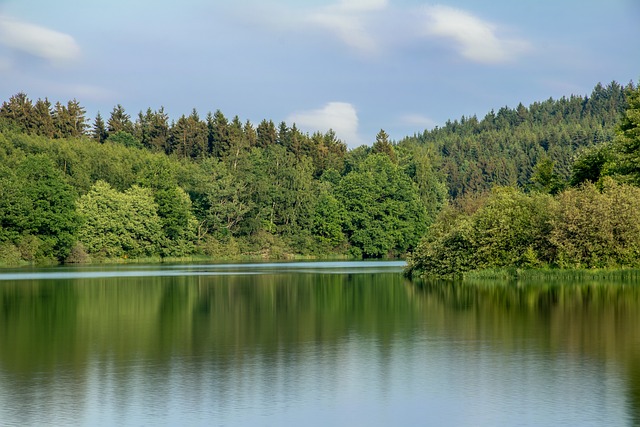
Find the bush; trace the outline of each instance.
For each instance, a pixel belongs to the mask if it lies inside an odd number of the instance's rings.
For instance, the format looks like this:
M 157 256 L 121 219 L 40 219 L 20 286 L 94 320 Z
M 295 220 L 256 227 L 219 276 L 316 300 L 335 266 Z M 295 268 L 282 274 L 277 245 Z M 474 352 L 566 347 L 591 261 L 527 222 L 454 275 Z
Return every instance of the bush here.
M 22 260 L 20 252 L 16 246 L 8 242 L 0 244 L 0 265 L 8 267 L 21 265 L 20 264 Z
M 538 266 L 552 259 L 553 249 L 548 238 L 551 228 L 551 220 L 554 210 L 555 202 L 551 196 L 540 194 L 526 194 L 511 187 L 496 187 L 482 202 L 479 206 L 468 213 L 461 208 L 448 208 L 444 209 L 408 260 L 408 272 L 412 273 L 440 276 L 456 275 L 475 269 L 513 266 L 518 267 Z

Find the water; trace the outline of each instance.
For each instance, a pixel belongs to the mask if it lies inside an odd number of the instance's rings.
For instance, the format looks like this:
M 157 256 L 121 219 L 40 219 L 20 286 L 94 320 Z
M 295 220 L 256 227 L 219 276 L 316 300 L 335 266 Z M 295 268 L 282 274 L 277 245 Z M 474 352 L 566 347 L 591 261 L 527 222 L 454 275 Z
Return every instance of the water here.
M 10 425 L 142 425 L 377 426 L 400 425 L 508 426 L 615 426 L 640 424 L 640 287 L 631 281 L 524 283 L 483 282 L 453 285 L 407 282 L 400 274 L 402 263 L 308 263 L 93 267 L 0 271 L 0 426 Z

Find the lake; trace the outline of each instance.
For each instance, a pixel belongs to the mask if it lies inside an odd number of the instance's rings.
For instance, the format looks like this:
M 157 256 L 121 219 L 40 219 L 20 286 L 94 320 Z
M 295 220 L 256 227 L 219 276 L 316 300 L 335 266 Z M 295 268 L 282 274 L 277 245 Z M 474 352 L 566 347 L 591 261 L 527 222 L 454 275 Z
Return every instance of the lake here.
M 128 426 L 150 425 L 229 426 L 389 426 L 393 425 L 504 426 L 619 426 L 640 424 L 640 289 L 637 279 L 529 282 L 484 281 L 460 283 L 410 282 L 401 275 L 403 262 L 307 262 L 280 263 L 90 267 L 0 270 L 0 426 L 55 425 Z

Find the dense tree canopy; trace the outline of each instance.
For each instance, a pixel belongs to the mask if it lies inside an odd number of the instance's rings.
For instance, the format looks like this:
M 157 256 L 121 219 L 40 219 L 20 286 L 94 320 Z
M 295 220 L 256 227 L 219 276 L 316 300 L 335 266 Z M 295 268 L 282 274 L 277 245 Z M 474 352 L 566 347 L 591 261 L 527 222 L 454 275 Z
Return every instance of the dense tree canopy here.
M 333 131 L 304 134 L 295 125 L 264 119 L 256 126 L 235 116 L 230 120 L 219 110 L 202 116 L 195 110 L 172 121 L 163 108 L 140 111 L 134 118 L 118 103 L 105 120 L 99 113 L 89 127 L 85 110 L 77 100 L 52 104 L 47 98 L 33 102 L 22 92 L 1 104 L 0 113 L 0 259 L 34 261 L 92 259 L 150 256 L 238 256 L 242 254 L 265 257 L 346 255 L 370 257 L 402 256 L 408 251 L 435 253 L 451 272 L 475 266 L 538 265 L 564 258 L 574 259 L 569 238 L 557 231 L 542 239 L 527 227 L 551 231 L 561 216 L 563 200 L 579 200 L 568 196 L 586 191 L 583 183 L 592 181 L 598 190 L 632 195 L 632 189 L 603 183 L 608 175 L 624 183 L 638 183 L 638 89 L 631 84 L 625 88 L 614 82 L 607 86 L 597 85 L 589 97 L 576 96 L 492 111 L 483 118 L 465 117 L 394 143 L 382 128 L 370 145 L 348 150 Z M 618 262 L 633 255 L 601 255 Z M 496 185 L 520 190 L 497 190 L 486 196 Z M 594 265 L 593 256 L 576 264 Z M 416 250 L 419 239 L 427 232 L 427 237 Z M 501 230 L 503 224 L 512 224 L 510 231 Z M 457 244 L 462 252 L 450 251 Z M 571 184 L 576 190 L 563 190 Z
M 492 193 L 479 201 L 471 211 L 453 207 L 443 211 L 410 258 L 408 271 L 412 274 L 453 275 L 480 268 L 546 266 L 581 268 L 626 267 L 640 267 L 640 188 L 636 186 L 640 181 L 640 88 L 628 87 L 627 92 L 628 106 L 616 128 L 616 138 L 580 152 L 573 165 L 571 183 L 574 187 L 562 191 L 561 180 L 555 172 L 553 163 L 547 156 L 536 166 L 532 179 L 531 193 L 527 194 L 515 188 L 505 189 L 494 188 Z M 602 89 L 598 86 L 595 91 L 602 98 Z M 552 197 L 544 193 L 557 195 Z

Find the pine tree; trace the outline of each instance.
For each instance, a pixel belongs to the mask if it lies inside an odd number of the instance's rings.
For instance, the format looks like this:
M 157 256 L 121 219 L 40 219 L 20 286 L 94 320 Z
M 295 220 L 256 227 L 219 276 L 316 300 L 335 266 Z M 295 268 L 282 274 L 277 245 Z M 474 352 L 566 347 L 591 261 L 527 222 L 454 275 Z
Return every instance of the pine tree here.
M 46 97 L 45 100 L 38 99 L 35 104 L 33 110 L 34 128 L 34 132 L 39 135 L 45 136 L 49 138 L 53 138 L 55 131 L 51 108 L 51 104 Z
M 244 125 L 243 130 L 245 136 L 247 140 L 250 147 L 253 147 L 257 145 L 257 133 L 251 122 L 247 120 Z
M 34 126 L 33 119 L 33 106 L 31 101 L 24 92 L 19 92 L 19 93 L 11 97 L 8 102 L 4 102 L 0 108 L 0 117 L 4 117 L 8 119 L 19 126 L 27 132 L 31 132 Z
M 206 149 L 208 138 L 208 133 L 207 124 L 200 120 L 196 110 L 194 109 L 189 117 L 181 116 L 171 129 L 171 151 L 177 153 L 180 157 L 203 158 L 207 153 Z
M 169 118 L 164 109 L 164 107 L 162 107 L 153 113 L 150 120 L 149 127 L 148 144 L 153 150 L 161 152 L 169 152 L 169 139 L 170 135 Z
M 73 129 L 71 123 L 72 123 L 72 119 L 67 108 L 59 102 L 56 102 L 55 106 L 53 110 L 53 120 L 55 128 L 54 138 L 66 138 L 72 135 Z
M 100 143 L 104 143 L 108 137 L 108 133 L 103 119 L 99 111 L 94 121 L 93 127 L 91 135 L 94 140 Z
M 256 144 L 258 147 L 265 148 L 270 146 L 276 143 L 277 138 L 277 134 L 276 129 L 274 124 L 272 120 L 267 121 L 266 119 L 261 121 L 256 130 L 257 134 Z
M 621 172 L 627 176 L 636 183 L 640 183 L 640 84 L 634 89 L 628 89 L 628 106 L 623 116 L 619 121 L 615 143 L 619 148 L 621 152 Z
M 230 148 L 230 133 L 228 120 L 220 110 L 217 110 L 213 115 L 209 114 L 207 117 L 208 137 L 209 143 L 209 152 L 214 156 L 220 159 L 224 159 L 228 155 Z
M 394 149 L 392 145 L 388 139 L 388 135 L 382 128 L 376 136 L 376 141 L 372 147 L 372 153 L 382 153 L 387 155 L 393 163 L 397 164 L 397 158 Z
M 68 101 L 67 108 L 68 117 L 69 121 L 68 125 L 69 133 L 71 133 L 67 136 L 75 137 L 79 137 L 84 135 L 86 131 L 87 127 L 86 111 L 79 103 L 76 99 L 72 99 L 74 100 Z
M 126 112 L 124 108 L 119 104 L 112 110 L 110 117 L 107 122 L 107 130 L 110 135 L 114 134 L 120 131 L 123 131 L 133 135 L 134 131 L 130 116 Z

